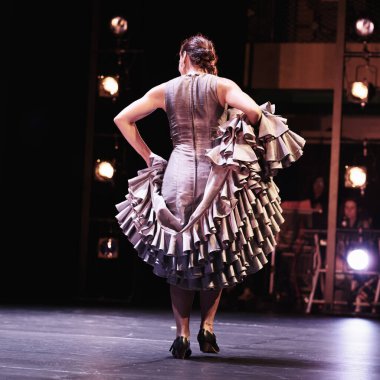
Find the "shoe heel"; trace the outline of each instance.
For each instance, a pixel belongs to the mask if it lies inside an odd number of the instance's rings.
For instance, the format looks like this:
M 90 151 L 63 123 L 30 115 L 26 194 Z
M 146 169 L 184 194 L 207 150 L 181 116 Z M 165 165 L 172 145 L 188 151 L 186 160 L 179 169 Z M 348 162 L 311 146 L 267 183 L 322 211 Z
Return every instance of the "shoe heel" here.
M 186 359 L 190 356 L 192 352 L 190 348 L 190 343 L 188 339 L 184 337 L 181 336 L 176 338 L 170 348 L 169 351 L 171 351 L 173 356 L 178 359 Z
M 218 352 L 210 343 L 206 342 L 204 342 L 201 346 L 200 348 L 202 352 L 207 353 L 216 353 Z
M 200 330 L 197 337 L 199 344 L 200 350 L 205 353 L 213 353 L 215 354 L 220 352 L 219 348 L 216 341 L 216 337 L 215 334 L 211 333 L 208 331 L 204 329 L 200 329 Z

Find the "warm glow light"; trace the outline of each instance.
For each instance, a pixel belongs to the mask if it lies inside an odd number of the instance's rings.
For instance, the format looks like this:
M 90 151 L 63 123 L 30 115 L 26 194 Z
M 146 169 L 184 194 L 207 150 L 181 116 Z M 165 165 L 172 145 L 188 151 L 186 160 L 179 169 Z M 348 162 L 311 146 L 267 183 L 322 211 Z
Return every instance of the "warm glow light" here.
M 95 169 L 95 175 L 98 180 L 103 181 L 108 181 L 112 179 L 114 174 L 115 170 L 113 166 L 110 162 L 97 160 L 97 163 Z
M 369 255 L 367 251 L 363 249 L 355 249 L 347 253 L 347 262 L 350 267 L 355 270 L 362 270 L 368 268 L 369 264 Z
M 118 16 L 112 19 L 110 23 L 110 27 L 112 32 L 117 35 L 120 35 L 124 34 L 127 30 L 128 29 L 128 25 L 127 20 L 122 17 Z
M 107 259 L 114 259 L 118 257 L 119 250 L 118 247 L 119 247 L 118 240 L 112 237 L 103 237 L 105 238 L 100 238 L 98 241 L 98 258 Z
M 365 82 L 353 82 L 351 88 L 351 92 L 352 96 L 358 99 L 363 100 L 368 98 L 369 91 L 368 86 Z
M 370 19 L 362 18 L 360 19 L 358 19 L 355 24 L 356 33 L 360 36 L 367 36 L 371 35 L 374 31 L 374 24 Z
M 118 93 L 119 87 L 118 81 L 115 77 L 109 76 L 105 77 L 102 77 L 101 80 L 101 86 L 102 86 L 104 91 L 110 95 L 113 96 Z
M 360 187 L 364 185 L 366 181 L 366 175 L 365 171 L 361 168 L 357 167 L 355 167 L 351 169 L 349 176 L 350 180 L 353 184 L 356 187 Z
M 114 169 L 112 165 L 108 162 L 100 162 L 98 167 L 99 169 L 98 171 L 100 176 L 107 178 L 112 178 L 114 173 Z
M 353 166 L 346 166 L 346 168 L 345 183 L 346 187 L 360 188 L 365 186 L 367 177 L 366 169 L 365 167 Z

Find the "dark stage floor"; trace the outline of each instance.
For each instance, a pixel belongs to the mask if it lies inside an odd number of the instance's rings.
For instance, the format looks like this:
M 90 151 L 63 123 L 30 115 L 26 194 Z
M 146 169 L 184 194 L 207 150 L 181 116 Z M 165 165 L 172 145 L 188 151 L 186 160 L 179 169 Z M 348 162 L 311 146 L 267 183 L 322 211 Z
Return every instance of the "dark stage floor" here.
M 380 379 L 380 324 L 378 320 L 349 317 L 273 315 L 219 311 L 215 325 L 215 330 L 221 350 L 220 354 L 216 355 L 200 353 L 196 338 L 199 321 L 198 309 L 193 312 L 191 345 L 193 354 L 189 360 L 175 360 L 168 351 L 175 334 L 174 324 L 170 310 L 149 310 L 125 308 L 14 306 L 0 306 L 0 379 L 195 379 L 308 379 L 356 379 Z

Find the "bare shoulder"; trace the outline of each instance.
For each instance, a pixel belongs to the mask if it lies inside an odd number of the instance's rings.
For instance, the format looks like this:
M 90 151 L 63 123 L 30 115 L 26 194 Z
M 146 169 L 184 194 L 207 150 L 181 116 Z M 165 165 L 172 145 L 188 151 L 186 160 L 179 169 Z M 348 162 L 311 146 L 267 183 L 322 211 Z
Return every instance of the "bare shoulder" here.
M 146 95 L 154 97 L 159 97 L 163 95 L 164 95 L 165 91 L 165 87 L 166 83 L 162 83 L 150 89 L 146 94 Z
M 218 85 L 218 89 L 220 87 L 221 90 L 226 90 L 234 88 L 239 88 L 239 87 L 234 81 L 227 78 L 222 77 L 218 77 L 218 82 L 217 80 Z
M 240 90 L 240 87 L 233 81 L 227 78 L 222 77 L 218 77 L 217 84 L 217 94 L 219 101 L 219 102 L 223 107 L 227 102 L 228 104 L 227 98 L 229 93 L 233 92 L 235 90 Z
M 156 108 L 165 108 L 165 89 L 166 83 L 162 83 L 150 89 L 145 95 L 146 97 L 156 105 Z

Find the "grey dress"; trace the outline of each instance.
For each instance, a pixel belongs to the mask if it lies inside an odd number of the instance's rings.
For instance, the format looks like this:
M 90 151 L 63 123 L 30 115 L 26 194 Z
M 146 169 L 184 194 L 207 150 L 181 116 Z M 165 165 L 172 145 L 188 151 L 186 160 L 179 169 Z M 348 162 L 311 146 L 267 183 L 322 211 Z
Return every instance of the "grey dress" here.
M 168 162 L 157 155 L 151 156 L 151 166 L 139 171 L 137 176 L 128 181 L 129 186 L 126 200 L 116 205 L 118 212 L 116 216 L 122 230 L 143 260 L 153 266 L 154 274 L 166 278 L 168 283 L 187 289 L 218 289 L 232 286 L 243 281 L 248 274 L 255 273 L 268 262 L 267 255 L 273 252 L 276 242 L 275 237 L 284 221 L 277 187 L 272 179 L 277 170 L 288 166 L 300 157 L 305 143 L 304 139 L 290 130 L 286 124 L 286 119 L 274 114 L 274 106 L 268 102 L 261 106 L 263 112 L 260 122 L 254 126 L 250 125 L 245 115 L 240 112 L 232 112 L 230 119 L 223 122 L 224 108 L 219 104 L 216 91 L 218 78 L 210 74 L 184 75 L 167 82 L 165 100 L 173 148 Z
M 205 154 L 212 146 L 212 142 L 216 137 L 219 125 L 218 121 L 223 114 L 224 109 L 219 103 L 216 91 L 217 77 L 209 74 L 184 75 L 168 82 L 166 86 L 166 97 L 165 101 L 173 148 L 163 179 L 162 194 L 170 211 L 179 219 L 182 225 L 186 225 L 191 215 L 202 199 L 211 167 L 211 162 Z

